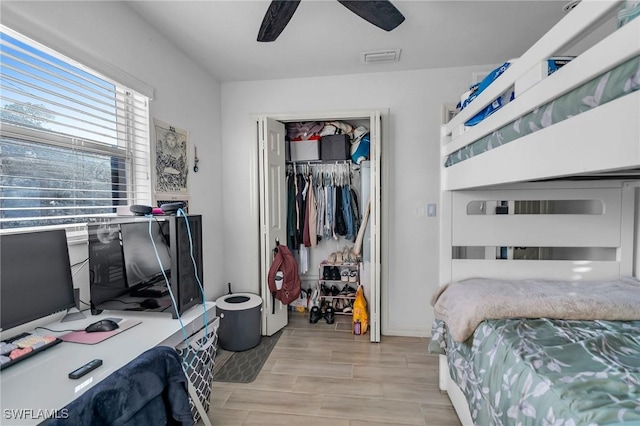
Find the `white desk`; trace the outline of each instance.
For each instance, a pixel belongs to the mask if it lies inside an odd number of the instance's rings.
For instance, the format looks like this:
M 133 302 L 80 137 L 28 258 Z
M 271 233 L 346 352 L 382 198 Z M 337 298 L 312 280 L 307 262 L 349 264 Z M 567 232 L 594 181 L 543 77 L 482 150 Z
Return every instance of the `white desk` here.
M 56 322 L 44 326 L 53 330 L 74 329 L 83 329 L 88 325 L 103 318 L 113 317 L 139 320 L 141 323 L 102 342 L 92 345 L 63 342 L 0 372 L 0 425 L 31 425 L 41 423 L 45 418 L 16 420 L 8 410 L 31 409 L 34 416 L 41 410 L 54 410 L 62 408 L 112 373 L 152 347 L 160 345 L 174 347 L 185 339 L 179 321 L 172 319 L 170 314 L 164 313 L 125 311 L 105 311 L 95 316 L 89 315 L 83 319 L 64 323 Z M 202 305 L 196 305 L 181 315 L 188 337 L 204 326 L 204 311 Z M 96 358 L 103 359 L 103 365 L 78 380 L 68 379 L 68 373 Z M 209 322 L 214 321 L 216 313 L 215 302 L 206 302 L 207 315 Z M 53 333 L 37 328 L 36 333 L 46 335 L 61 335 L 66 333 Z

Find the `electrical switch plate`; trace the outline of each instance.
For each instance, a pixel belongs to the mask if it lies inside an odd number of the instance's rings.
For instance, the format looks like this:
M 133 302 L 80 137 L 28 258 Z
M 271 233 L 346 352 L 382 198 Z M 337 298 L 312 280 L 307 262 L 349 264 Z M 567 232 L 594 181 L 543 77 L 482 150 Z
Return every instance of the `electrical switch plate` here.
M 436 215 L 436 204 L 434 203 L 431 203 L 427 204 L 427 216 L 430 217 L 435 217 Z

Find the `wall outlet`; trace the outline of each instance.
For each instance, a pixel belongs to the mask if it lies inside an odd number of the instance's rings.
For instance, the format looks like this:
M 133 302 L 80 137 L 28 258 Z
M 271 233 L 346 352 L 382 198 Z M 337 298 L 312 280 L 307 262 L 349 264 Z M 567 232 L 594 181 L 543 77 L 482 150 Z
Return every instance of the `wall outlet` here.
M 427 216 L 430 217 L 436 217 L 437 213 L 436 204 L 434 203 L 431 203 L 427 204 Z

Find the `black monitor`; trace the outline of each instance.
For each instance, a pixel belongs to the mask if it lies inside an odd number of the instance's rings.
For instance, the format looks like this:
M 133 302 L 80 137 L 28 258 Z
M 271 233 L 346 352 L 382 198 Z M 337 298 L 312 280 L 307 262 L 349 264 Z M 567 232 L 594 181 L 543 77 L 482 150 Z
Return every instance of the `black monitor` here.
M 124 220 L 119 218 L 105 223 L 89 225 L 90 296 L 93 315 L 105 308 L 100 306 L 111 300 L 125 300 L 128 292 L 159 275 L 159 284 L 164 280 L 158 260 L 151 244 L 148 220 Z M 198 215 L 178 216 L 160 216 L 152 218 L 152 235 L 165 272 L 170 280 L 170 286 L 177 305 L 177 311 L 172 305 L 164 312 L 170 312 L 174 318 L 196 304 L 202 303 L 203 297 L 199 286 L 203 285 L 202 216 Z M 162 298 L 170 299 L 169 294 Z M 126 299 L 131 302 L 138 299 Z
M 203 303 L 204 297 L 200 288 L 204 287 L 203 278 L 202 219 L 202 215 L 179 215 L 167 217 L 170 230 L 171 270 L 171 284 L 178 306 L 178 310 L 180 314 L 195 305 Z
M 66 234 L 62 229 L 2 235 L 0 239 L 0 301 L 0 328 L 6 330 L 49 315 L 75 307 L 73 283 Z
M 171 262 L 169 243 L 169 236 L 161 229 L 164 224 L 150 217 L 149 221 L 125 223 L 121 224 L 120 228 L 126 280 L 129 288 L 133 288 L 156 282 L 163 282 L 165 275 L 170 276 Z
M 120 227 L 118 223 L 105 222 L 101 223 L 88 225 L 89 261 L 91 310 L 94 315 L 101 312 L 100 305 L 108 301 L 115 299 L 129 291 L 126 280 L 120 233 Z

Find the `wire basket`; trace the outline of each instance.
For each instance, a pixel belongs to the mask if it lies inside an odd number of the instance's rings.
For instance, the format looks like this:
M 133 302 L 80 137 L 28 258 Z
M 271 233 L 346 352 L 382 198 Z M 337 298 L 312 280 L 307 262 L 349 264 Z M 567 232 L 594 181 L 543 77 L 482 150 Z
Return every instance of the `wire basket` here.
M 189 380 L 194 387 L 200 401 L 204 407 L 205 411 L 209 411 L 210 404 L 211 388 L 213 377 L 213 371 L 218 339 L 217 332 L 219 322 L 216 317 L 216 320 L 208 325 L 208 335 L 206 329 L 203 328 L 188 338 L 188 346 L 185 341 L 181 343 L 175 348 L 182 360 L 182 366 Z M 200 415 L 193 401 L 190 396 L 190 406 L 194 422 L 198 422 Z

